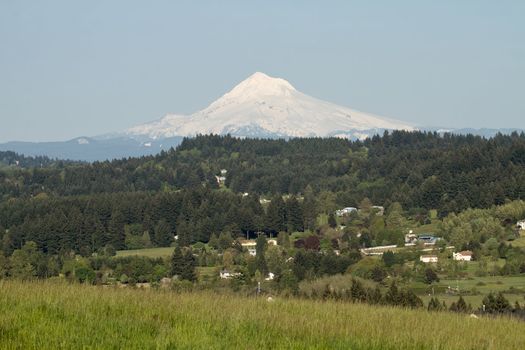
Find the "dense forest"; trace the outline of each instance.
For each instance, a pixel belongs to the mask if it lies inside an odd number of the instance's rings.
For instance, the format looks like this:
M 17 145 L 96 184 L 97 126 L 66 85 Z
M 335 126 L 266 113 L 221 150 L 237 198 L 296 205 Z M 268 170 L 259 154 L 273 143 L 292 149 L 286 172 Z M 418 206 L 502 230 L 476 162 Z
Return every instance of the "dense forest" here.
M 18 154 L 14 152 L 10 151 L 0 151 L 0 168 L 3 168 L 4 170 L 9 167 L 29 168 L 36 167 L 53 167 L 62 168 L 67 165 L 71 164 L 80 163 L 78 162 L 67 161 L 61 160 L 51 159 L 44 156 L 30 157 Z
M 3 159 L 20 159 L 27 165 L 41 163 L 33 168 L 13 167 L 0 171 L 0 232 L 4 232 L 2 239 L 2 248 L 7 256 L 28 241 L 34 241 L 42 251 L 51 253 L 71 249 L 86 256 L 110 244 L 115 250 L 146 245 L 165 246 L 170 244 L 175 233 L 183 244 L 206 241 L 226 230 L 234 235 L 250 235 L 262 231 L 269 233 L 304 231 L 315 227 L 315 221 L 320 213 L 330 214 L 338 208 L 350 206 L 361 207 L 364 199 L 372 204 L 388 207 L 397 202 L 412 215 L 424 220 L 429 209 L 437 209 L 440 217 L 469 208 L 487 208 L 512 200 L 525 198 L 525 134 L 499 135 L 491 139 L 472 136 L 442 136 L 432 133 L 396 131 L 362 141 L 317 138 L 282 140 L 240 139 L 227 136 L 201 136 L 185 140 L 177 149 L 154 156 L 85 164 L 53 162 L 44 158 L 32 159 L 6 153 Z M 216 176 L 226 169 L 224 183 L 219 185 Z
M 177 149 L 154 156 L 63 166 L 36 167 L 30 170 L 16 169 L 8 173 L 0 172 L 0 196 L 4 201 L 10 198 L 28 198 L 43 193 L 52 196 L 87 195 L 98 193 L 148 191 L 169 191 L 198 187 L 204 184 L 211 188 L 217 188 L 216 176 L 222 168 L 227 170 L 226 187 L 236 193 L 252 193 L 265 195 L 284 194 L 301 195 L 309 185 L 316 192 L 329 191 L 337 195 L 337 205 L 355 205 L 366 196 L 376 203 L 399 201 L 404 207 L 434 208 L 444 212 L 457 211 L 470 207 L 488 207 L 495 204 L 501 204 L 507 199 L 525 198 L 525 134 L 499 135 L 490 139 L 473 136 L 447 135 L 443 136 L 433 133 L 396 131 L 362 141 L 317 138 L 282 140 L 252 139 L 240 139 L 227 136 L 201 136 L 185 139 Z

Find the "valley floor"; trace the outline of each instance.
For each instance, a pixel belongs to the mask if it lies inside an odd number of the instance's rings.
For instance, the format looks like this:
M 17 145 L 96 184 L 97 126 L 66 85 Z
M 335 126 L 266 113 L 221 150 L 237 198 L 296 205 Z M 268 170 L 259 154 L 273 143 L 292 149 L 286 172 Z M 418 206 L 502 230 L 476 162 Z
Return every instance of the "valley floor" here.
M 0 347 L 10 349 L 80 348 L 175 349 L 282 349 L 523 349 L 525 342 L 525 322 L 508 319 L 471 318 L 467 315 L 448 313 L 432 313 L 421 310 L 410 310 L 326 301 L 327 302 L 293 299 L 279 299 L 270 301 L 262 297 L 257 299 L 207 293 L 177 294 L 166 291 L 110 288 L 67 284 L 59 282 L 28 282 L 0 281 Z

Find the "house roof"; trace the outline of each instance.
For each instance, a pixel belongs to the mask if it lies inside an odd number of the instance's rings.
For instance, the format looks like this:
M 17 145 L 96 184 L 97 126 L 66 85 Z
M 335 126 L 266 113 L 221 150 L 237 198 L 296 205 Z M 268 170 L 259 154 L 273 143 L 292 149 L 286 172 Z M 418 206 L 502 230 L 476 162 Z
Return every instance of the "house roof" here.
M 438 258 L 438 256 L 434 255 L 421 255 L 421 258 Z
M 472 256 L 473 254 L 473 252 L 469 250 L 465 250 L 467 251 L 462 251 L 456 254 L 460 254 L 464 256 Z

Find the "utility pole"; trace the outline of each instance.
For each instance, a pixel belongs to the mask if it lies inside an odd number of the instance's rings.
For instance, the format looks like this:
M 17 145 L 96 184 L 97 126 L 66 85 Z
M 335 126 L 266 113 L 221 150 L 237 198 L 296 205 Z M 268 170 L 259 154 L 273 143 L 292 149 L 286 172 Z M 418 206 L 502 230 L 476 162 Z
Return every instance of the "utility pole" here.
M 261 291 L 261 282 L 258 282 L 257 291 L 257 296 L 259 296 Z

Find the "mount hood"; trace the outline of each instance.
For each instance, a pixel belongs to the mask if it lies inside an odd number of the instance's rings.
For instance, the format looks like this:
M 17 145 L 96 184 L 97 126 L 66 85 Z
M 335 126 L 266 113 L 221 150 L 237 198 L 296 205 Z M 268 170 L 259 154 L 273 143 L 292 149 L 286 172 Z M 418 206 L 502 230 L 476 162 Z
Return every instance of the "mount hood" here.
M 297 90 L 286 80 L 269 76 L 263 73 L 257 72 L 249 77 L 204 109 L 190 115 L 169 114 L 158 120 L 133 127 L 125 131 L 126 135 L 133 137 L 146 137 L 157 139 L 179 136 L 194 136 L 198 134 L 228 134 L 241 137 L 322 137 L 335 136 L 361 139 L 383 131 L 396 129 L 415 130 L 413 125 L 401 121 L 362 112 L 311 97 Z

